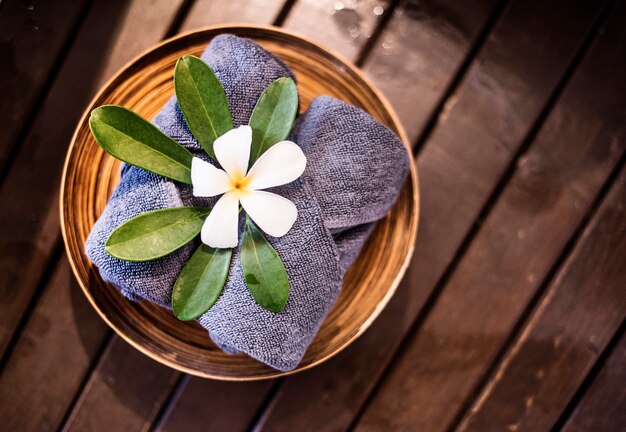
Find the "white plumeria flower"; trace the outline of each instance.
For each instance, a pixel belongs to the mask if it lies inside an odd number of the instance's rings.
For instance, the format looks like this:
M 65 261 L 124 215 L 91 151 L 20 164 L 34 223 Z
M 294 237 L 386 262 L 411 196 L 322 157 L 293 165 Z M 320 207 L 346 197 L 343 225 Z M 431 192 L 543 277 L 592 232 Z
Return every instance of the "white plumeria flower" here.
M 240 203 L 248 215 L 264 232 L 274 237 L 281 237 L 291 229 L 297 217 L 297 208 L 291 201 L 279 195 L 260 190 L 289 183 L 300 177 L 305 170 L 306 158 L 299 146 L 290 141 L 282 141 L 272 146 L 259 157 L 248 172 L 247 168 L 249 163 L 252 139 L 252 128 L 248 125 L 244 125 L 227 132 L 214 141 L 213 148 L 218 161 L 225 170 L 220 169 L 201 159 L 194 157 L 191 166 L 191 176 L 193 187 L 193 194 L 198 197 L 210 197 L 222 194 L 205 221 L 201 231 L 202 242 L 213 248 L 232 248 L 238 246 L 238 224 Z

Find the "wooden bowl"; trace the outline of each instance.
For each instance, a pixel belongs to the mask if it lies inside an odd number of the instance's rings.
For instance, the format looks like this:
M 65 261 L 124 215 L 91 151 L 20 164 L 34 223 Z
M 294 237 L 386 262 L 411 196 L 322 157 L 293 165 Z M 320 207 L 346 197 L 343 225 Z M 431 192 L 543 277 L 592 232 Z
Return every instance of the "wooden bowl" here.
M 119 162 L 101 150 L 92 137 L 88 125 L 89 114 L 95 107 L 106 104 L 118 104 L 129 108 L 146 118 L 153 118 L 173 93 L 173 71 L 177 59 L 185 54 L 200 55 L 212 38 L 220 33 L 230 33 L 254 39 L 263 47 L 279 56 L 293 69 L 297 77 L 302 111 L 317 95 L 331 95 L 363 109 L 396 132 L 403 140 L 410 155 L 410 146 L 399 122 L 391 107 L 359 70 L 338 55 L 312 41 L 274 27 L 234 25 L 211 27 L 169 39 L 135 59 L 120 71 L 100 92 L 87 108 L 76 130 L 69 148 L 62 180 L 61 203 L 61 224 L 66 247 L 73 270 L 86 296 L 99 314 L 119 335 L 143 353 L 168 366 L 197 376 L 236 381 L 266 379 L 294 373 L 321 363 L 347 346 L 366 330 L 391 298 L 407 267 L 413 251 L 418 221 L 418 195 L 416 170 L 414 166 L 396 204 L 388 216 L 381 220 L 344 280 L 342 292 L 298 368 L 289 372 L 277 371 L 245 355 L 226 355 L 214 345 L 203 328 L 196 323 L 180 322 L 166 309 L 147 302 L 134 303 L 124 298 L 112 285 L 105 283 L 84 252 L 85 241 L 119 179 Z

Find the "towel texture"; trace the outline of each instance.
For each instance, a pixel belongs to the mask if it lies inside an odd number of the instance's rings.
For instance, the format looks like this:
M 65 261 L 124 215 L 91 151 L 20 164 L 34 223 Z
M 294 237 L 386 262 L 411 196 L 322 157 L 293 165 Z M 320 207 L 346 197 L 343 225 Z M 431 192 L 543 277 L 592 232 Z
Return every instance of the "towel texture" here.
M 401 141 L 388 129 L 357 108 L 323 95 L 315 99 L 305 113 L 298 118 L 290 139 L 299 144 L 309 160 L 304 175 L 295 182 L 271 190 L 293 201 L 298 210 L 298 218 L 293 228 L 282 238 L 267 237 L 283 260 L 291 285 L 289 300 L 283 312 L 272 313 L 257 305 L 246 287 L 240 266 L 239 248 L 235 248 L 227 282 L 222 294 L 213 307 L 198 319 L 216 343 L 228 353 L 243 352 L 279 370 L 291 370 L 297 366 L 339 293 L 343 276 L 360 251 L 375 222 L 386 214 L 395 201 L 409 170 L 409 157 Z M 105 252 L 104 245 L 111 232 L 131 217 L 150 210 L 187 205 L 212 206 L 216 200 L 194 197 L 190 186 L 179 184 L 132 166 L 124 165 L 121 180 L 87 240 L 86 251 L 106 281 L 113 283 L 125 296 L 134 301 L 148 300 L 170 308 L 172 285 L 198 243 L 190 244 L 167 256 L 151 262 L 133 263 L 115 259 Z M 247 123 L 258 97 L 271 82 L 283 76 L 295 77 L 286 65 L 252 41 L 231 35 L 220 35 L 213 40 L 201 58 L 215 71 L 225 89 L 235 127 Z M 176 100 L 172 98 L 153 121 L 157 127 L 200 157 L 207 159 L 186 124 Z

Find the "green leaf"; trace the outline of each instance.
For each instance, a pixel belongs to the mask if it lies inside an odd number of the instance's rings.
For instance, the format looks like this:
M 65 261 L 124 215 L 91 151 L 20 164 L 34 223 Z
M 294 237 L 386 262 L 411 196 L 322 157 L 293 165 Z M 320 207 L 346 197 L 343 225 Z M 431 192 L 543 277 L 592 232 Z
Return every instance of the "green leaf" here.
M 156 210 L 144 213 L 130 219 L 121 225 L 111 233 L 105 245 L 105 251 L 114 257 L 124 260 L 141 262 L 152 260 L 162 257 L 180 248 L 196 237 L 201 230 L 204 221 L 210 212 L 209 209 L 190 207 L 173 208 Z
M 253 131 L 253 135 L 249 166 L 251 167 L 261 154 L 273 145 L 287 138 L 294 122 L 298 107 L 298 97 L 295 82 L 290 78 L 284 77 L 276 80 L 263 92 L 256 104 L 251 116 L 249 123 Z
M 241 264 L 246 284 L 257 303 L 263 307 L 273 312 L 280 312 L 284 307 L 288 299 L 290 288 L 288 277 L 280 257 L 258 228 L 247 216 L 241 246 Z
M 210 157 L 215 160 L 213 145 L 215 139 L 233 128 L 232 118 L 224 90 L 219 80 L 211 69 L 205 62 L 198 58 L 190 55 L 180 57 L 176 65 L 174 76 L 174 81 L 176 96 L 187 123 L 194 136 Z
M 92 133 L 99 145 L 109 154 L 127 163 L 180 182 L 191 184 L 191 162 L 193 157 L 191 153 L 175 141 L 164 134 L 156 127 L 133 112 L 123 107 L 112 105 L 107 105 L 96 108 L 92 111 L 89 123 Z
M 201 244 L 187 263 L 179 275 L 174 286 L 172 296 L 172 306 L 174 314 L 181 320 L 191 320 L 197 318 L 209 309 L 217 300 L 226 282 L 231 260 L 232 249 L 217 249 Z

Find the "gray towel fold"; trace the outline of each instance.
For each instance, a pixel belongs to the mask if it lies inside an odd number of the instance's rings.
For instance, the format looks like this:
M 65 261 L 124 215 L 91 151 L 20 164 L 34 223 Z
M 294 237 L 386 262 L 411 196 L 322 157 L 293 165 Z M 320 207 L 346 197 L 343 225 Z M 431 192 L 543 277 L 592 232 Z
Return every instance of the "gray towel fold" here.
M 272 313 L 257 305 L 245 285 L 240 266 L 239 249 L 235 248 L 227 282 L 222 294 L 213 307 L 198 319 L 216 343 L 227 352 L 243 352 L 279 370 L 291 370 L 297 366 L 339 293 L 342 276 L 356 257 L 377 220 L 385 215 L 395 201 L 409 169 L 409 157 L 401 141 L 388 129 L 360 110 L 335 99 L 323 96 L 314 99 L 306 113 L 298 118 L 290 139 L 301 146 L 308 159 L 307 170 L 297 181 L 272 190 L 293 201 L 298 210 L 298 218 L 293 228 L 282 238 L 267 237 L 282 258 L 290 280 L 291 290 L 286 307 L 279 313 Z M 111 232 L 125 221 L 138 214 L 155 209 L 191 205 L 212 206 L 216 200 L 193 197 L 190 186 L 177 183 L 125 164 L 120 182 L 100 218 L 94 226 L 85 246 L 88 256 L 98 268 L 104 280 L 111 282 L 127 297 L 136 301 L 145 299 L 169 308 L 174 281 L 198 244 L 190 244 L 163 258 L 151 262 L 133 263 L 115 259 L 105 252 L 104 245 Z M 202 56 L 223 84 L 236 127 L 247 123 L 257 98 L 271 82 L 280 77 L 294 75 L 286 65 L 252 41 L 231 35 L 222 35 L 215 38 Z M 176 100 L 172 98 L 154 120 L 156 126 L 197 155 L 206 159 L 186 124 Z

